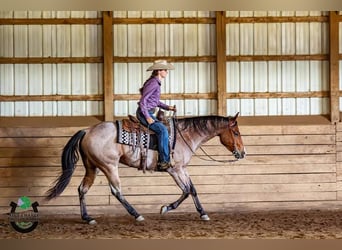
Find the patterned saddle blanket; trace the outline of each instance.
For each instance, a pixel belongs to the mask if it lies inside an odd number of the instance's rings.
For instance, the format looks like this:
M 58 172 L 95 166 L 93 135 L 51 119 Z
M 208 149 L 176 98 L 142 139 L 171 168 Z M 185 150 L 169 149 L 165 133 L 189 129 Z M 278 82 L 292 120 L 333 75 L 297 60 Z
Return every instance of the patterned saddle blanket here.
M 157 139 L 156 134 L 152 130 L 148 130 L 148 128 L 141 124 L 137 118 L 133 116 L 128 116 L 130 117 L 122 120 L 117 120 L 116 122 L 118 134 L 117 142 L 121 144 L 130 145 L 134 147 L 139 147 L 148 148 L 152 150 L 158 150 Z M 167 128 L 169 133 L 169 144 L 171 149 L 174 149 L 176 141 L 175 123 L 173 118 L 168 118 L 162 121 Z

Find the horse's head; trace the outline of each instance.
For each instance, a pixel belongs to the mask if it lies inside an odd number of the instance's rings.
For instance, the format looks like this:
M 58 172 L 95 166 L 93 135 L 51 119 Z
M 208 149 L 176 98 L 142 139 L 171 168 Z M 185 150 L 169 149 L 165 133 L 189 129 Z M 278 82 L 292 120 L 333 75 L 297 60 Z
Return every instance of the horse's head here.
M 238 126 L 237 121 L 237 120 L 239 113 L 238 113 L 233 117 L 229 117 L 228 124 L 228 128 L 226 129 L 219 135 L 221 143 L 230 151 L 232 152 L 236 159 L 242 159 L 244 158 L 246 154 L 245 149 Z

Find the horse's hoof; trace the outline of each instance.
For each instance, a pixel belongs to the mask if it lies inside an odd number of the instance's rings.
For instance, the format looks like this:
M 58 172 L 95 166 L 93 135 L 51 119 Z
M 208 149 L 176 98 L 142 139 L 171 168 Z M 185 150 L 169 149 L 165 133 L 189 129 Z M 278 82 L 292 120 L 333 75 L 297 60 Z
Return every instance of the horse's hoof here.
M 200 216 L 201 220 L 205 221 L 209 221 L 210 219 L 208 215 L 206 214 L 202 215 L 201 214 L 201 218 Z
M 165 214 L 166 212 L 167 214 L 168 208 L 167 210 L 167 206 L 162 206 L 160 212 L 161 215 Z
M 141 215 L 137 217 L 136 220 L 136 221 L 141 222 L 139 221 L 144 221 L 145 220 L 143 216 L 142 217 Z
M 91 225 L 96 225 L 97 224 L 96 220 L 92 219 L 89 221 L 88 220 L 88 224 Z

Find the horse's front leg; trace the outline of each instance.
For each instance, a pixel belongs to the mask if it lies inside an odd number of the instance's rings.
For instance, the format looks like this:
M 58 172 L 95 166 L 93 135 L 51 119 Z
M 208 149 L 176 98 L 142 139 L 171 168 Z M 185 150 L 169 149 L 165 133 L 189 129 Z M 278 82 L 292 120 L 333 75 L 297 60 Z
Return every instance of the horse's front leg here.
M 163 214 L 167 213 L 168 211 L 176 209 L 189 195 L 189 192 L 185 190 L 183 190 L 183 192 L 180 198 L 174 202 L 169 204 L 170 205 L 165 205 L 161 207 L 160 213 Z
M 206 221 L 210 220 L 209 216 L 207 215 L 200 202 L 198 197 L 197 192 L 192 182 L 189 177 L 190 185 L 190 192 L 192 197 L 197 210 L 199 212 L 200 216 L 201 219 Z
M 182 190 L 182 194 L 180 198 L 174 202 L 167 205 L 162 206 L 161 209 L 160 213 L 163 214 L 167 213 L 168 211 L 176 209 L 187 197 L 191 194 L 192 197 L 197 210 L 199 213 L 202 220 L 209 220 L 208 216 L 204 210 L 198 198 L 196 190 L 189 176 L 185 170 L 181 171 L 177 171 L 173 169 L 168 169 L 169 174 L 171 175 L 177 184 L 181 189 Z

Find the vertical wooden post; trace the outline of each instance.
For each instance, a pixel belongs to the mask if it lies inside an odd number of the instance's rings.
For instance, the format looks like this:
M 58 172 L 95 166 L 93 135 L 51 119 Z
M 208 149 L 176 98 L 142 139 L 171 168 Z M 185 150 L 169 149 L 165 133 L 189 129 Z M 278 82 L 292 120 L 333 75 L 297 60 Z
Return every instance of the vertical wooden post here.
M 103 11 L 103 51 L 103 59 L 104 57 L 103 66 L 103 80 L 104 102 L 104 121 L 113 121 L 114 112 L 113 101 L 113 30 L 112 19 L 113 15 L 112 11 Z
M 334 11 L 330 11 L 329 19 L 330 37 L 329 45 L 330 45 L 329 71 L 330 77 L 330 118 L 332 123 L 336 123 L 340 121 L 339 102 L 339 23 L 337 13 Z
M 226 28 L 225 15 L 225 11 L 217 11 L 216 14 L 216 61 L 217 67 L 216 71 L 217 81 L 217 109 L 218 115 L 227 116 L 227 109 L 226 104 L 227 106 L 226 95 Z

